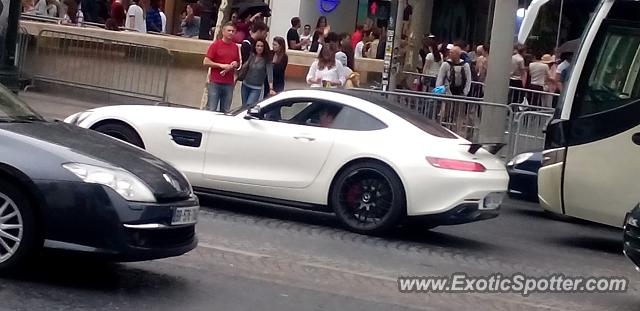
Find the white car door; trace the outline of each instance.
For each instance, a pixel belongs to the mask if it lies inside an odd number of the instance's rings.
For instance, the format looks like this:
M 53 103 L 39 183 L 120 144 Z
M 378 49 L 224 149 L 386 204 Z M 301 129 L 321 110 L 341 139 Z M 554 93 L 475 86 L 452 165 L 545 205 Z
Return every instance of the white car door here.
M 245 114 L 214 124 L 210 133 L 205 162 L 204 177 L 209 180 L 211 188 L 217 189 L 220 182 L 237 184 L 238 193 L 243 191 L 241 185 L 263 186 L 279 188 L 306 188 L 312 183 L 321 170 L 332 148 L 335 130 L 307 124 L 312 112 L 318 108 L 320 104 L 312 100 L 290 99 L 285 102 L 277 102 L 265 107 L 260 113 L 268 117 L 257 119 L 244 119 Z

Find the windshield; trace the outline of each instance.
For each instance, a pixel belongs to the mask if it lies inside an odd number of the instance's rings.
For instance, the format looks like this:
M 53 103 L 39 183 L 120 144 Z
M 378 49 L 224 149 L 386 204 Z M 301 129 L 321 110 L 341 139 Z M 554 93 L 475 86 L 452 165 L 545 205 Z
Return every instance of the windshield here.
M 579 83 L 572 111 L 572 117 L 577 118 L 615 109 L 640 100 L 640 24 L 633 20 L 635 16 L 632 9 L 637 8 L 639 4 L 624 2 L 618 2 L 613 8 L 598 34 L 585 64 L 585 68 Z
M 27 121 L 43 121 L 45 119 L 23 102 L 15 95 L 5 87 L 0 85 L 0 122 Z

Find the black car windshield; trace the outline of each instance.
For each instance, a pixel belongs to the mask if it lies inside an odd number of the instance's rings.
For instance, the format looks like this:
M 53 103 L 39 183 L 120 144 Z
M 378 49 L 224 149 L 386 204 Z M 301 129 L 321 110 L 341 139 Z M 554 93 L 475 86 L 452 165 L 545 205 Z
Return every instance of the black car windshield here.
M 23 102 L 15 95 L 5 87 L 0 85 L 0 122 L 27 121 L 43 121 L 45 119 Z

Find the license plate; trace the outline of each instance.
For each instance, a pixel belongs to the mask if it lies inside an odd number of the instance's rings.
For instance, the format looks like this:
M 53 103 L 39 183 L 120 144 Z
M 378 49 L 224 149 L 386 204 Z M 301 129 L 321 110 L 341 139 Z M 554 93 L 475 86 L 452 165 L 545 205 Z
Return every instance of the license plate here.
M 173 215 L 171 225 L 178 225 L 193 224 L 197 222 L 199 206 L 193 207 L 180 207 L 175 209 Z

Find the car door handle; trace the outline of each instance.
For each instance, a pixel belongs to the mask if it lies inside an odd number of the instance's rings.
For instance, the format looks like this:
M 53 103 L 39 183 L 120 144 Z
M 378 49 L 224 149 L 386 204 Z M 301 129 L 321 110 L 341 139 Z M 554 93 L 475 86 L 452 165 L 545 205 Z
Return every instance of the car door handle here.
M 635 145 L 640 145 L 640 133 L 635 133 L 634 135 L 633 133 L 632 139 L 633 143 L 637 144 Z
M 306 136 L 294 136 L 294 139 L 301 141 L 309 142 L 314 141 L 315 141 L 315 138 Z

